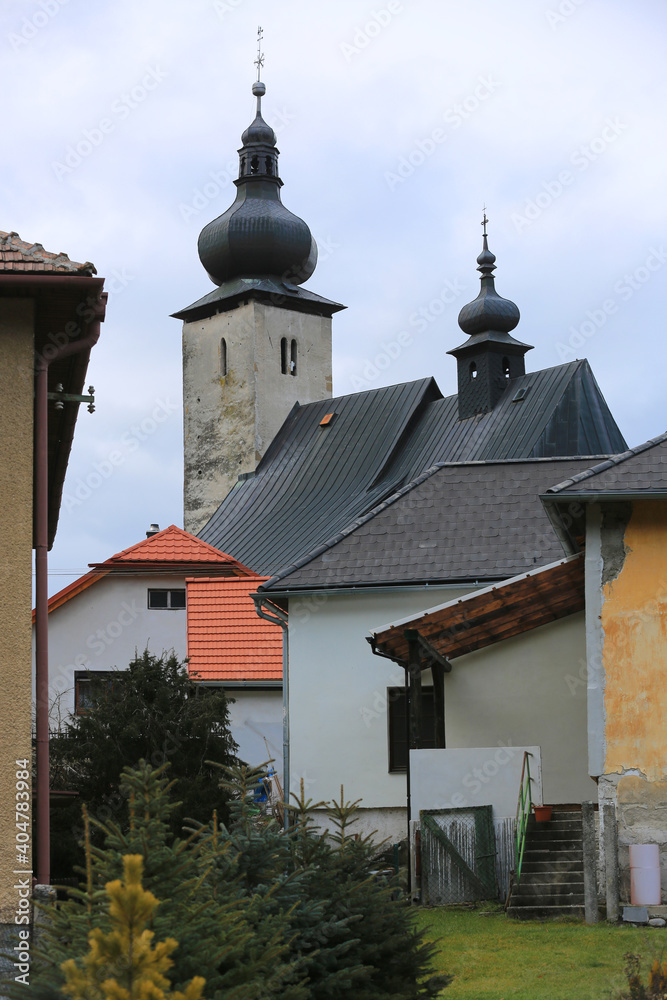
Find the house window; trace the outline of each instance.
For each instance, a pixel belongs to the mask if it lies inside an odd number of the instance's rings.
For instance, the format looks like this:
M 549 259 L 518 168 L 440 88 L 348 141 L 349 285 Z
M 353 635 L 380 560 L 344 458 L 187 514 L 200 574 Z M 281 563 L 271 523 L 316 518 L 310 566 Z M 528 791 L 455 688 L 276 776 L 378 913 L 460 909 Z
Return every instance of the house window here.
M 387 689 L 388 725 L 389 764 L 389 773 L 405 772 L 407 768 L 407 740 L 406 695 L 404 688 L 393 687 Z M 427 749 L 435 748 L 435 716 L 434 695 L 432 687 L 423 687 L 422 692 L 422 748 Z
M 182 609 L 186 608 L 185 589 L 148 589 L 148 609 L 168 609 L 173 610 Z
M 288 343 L 287 338 L 282 337 L 280 346 L 281 356 L 281 374 L 288 374 Z
M 75 675 L 75 699 L 74 710 L 75 714 L 83 714 L 91 709 L 95 703 L 101 700 L 107 701 L 113 690 L 113 672 L 107 671 L 87 671 L 83 672 L 77 671 Z
M 220 345 L 220 372 L 222 377 L 225 377 L 227 374 L 227 348 L 226 339 L 222 337 Z

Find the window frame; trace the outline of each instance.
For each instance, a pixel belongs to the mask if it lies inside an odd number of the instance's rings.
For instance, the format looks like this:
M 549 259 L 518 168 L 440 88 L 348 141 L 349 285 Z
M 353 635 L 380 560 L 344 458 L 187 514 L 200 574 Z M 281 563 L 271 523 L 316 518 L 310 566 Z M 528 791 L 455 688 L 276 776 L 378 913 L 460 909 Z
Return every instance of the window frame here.
M 147 588 L 147 606 L 148 610 L 186 610 L 186 588 L 172 587 L 174 588 Z M 164 607 L 151 604 L 151 594 L 167 594 L 167 603 Z M 183 594 L 183 604 L 173 605 L 171 594 Z
M 81 707 L 80 703 L 81 699 L 81 685 L 91 685 L 95 683 L 105 682 L 104 696 L 104 700 L 108 701 L 110 694 L 113 694 L 113 683 L 114 675 L 118 671 L 110 670 L 83 670 L 74 672 L 74 716 L 84 715 L 89 711 L 92 706 L 92 702 L 87 706 Z M 90 686 L 89 695 L 92 688 Z
M 387 688 L 387 733 L 388 773 L 407 774 L 407 738 L 406 695 L 405 686 Z M 422 688 L 422 749 L 435 749 L 435 701 L 434 686 L 425 684 Z M 400 759 L 404 757 L 405 763 L 401 764 Z

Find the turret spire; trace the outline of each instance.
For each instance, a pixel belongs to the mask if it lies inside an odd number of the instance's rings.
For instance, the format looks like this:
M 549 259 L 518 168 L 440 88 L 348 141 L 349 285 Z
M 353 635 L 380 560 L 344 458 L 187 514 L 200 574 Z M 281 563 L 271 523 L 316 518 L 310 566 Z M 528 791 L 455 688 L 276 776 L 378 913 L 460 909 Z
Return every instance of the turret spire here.
M 469 335 L 469 340 L 457 348 L 448 352 L 456 357 L 458 366 L 459 414 L 461 419 L 492 410 L 505 390 L 509 380 L 525 374 L 524 354 L 532 347 L 515 339 L 510 333 L 518 324 L 521 315 L 515 303 L 498 295 L 495 285 L 496 256 L 488 249 L 487 218 L 484 207 L 483 221 L 483 248 L 477 259 L 481 287 L 477 297 L 461 309 L 458 319 L 459 327 Z
M 203 229 L 199 238 L 199 253 L 201 261 L 213 282 L 218 285 L 237 277 L 275 276 L 294 285 L 302 284 L 313 274 L 317 259 L 317 246 L 306 223 L 286 209 L 281 201 L 280 192 L 283 183 L 278 174 L 278 152 L 274 130 L 262 117 L 261 100 L 267 90 L 260 74 L 265 61 L 262 49 L 263 31 L 259 26 L 257 36 L 257 78 L 252 85 L 252 92 L 257 100 L 256 117 L 242 135 L 242 147 L 239 151 L 239 177 L 234 182 L 238 190 L 235 202 L 226 212 Z

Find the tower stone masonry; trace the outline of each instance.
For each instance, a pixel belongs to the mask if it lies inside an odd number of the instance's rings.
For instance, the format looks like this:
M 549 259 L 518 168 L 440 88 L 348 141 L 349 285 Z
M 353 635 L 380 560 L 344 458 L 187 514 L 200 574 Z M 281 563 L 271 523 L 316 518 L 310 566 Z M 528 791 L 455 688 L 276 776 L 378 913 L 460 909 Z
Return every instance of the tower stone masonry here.
M 241 476 L 253 473 L 293 406 L 332 396 L 332 314 L 345 307 L 299 287 L 314 273 L 318 250 L 307 225 L 282 205 L 275 132 L 262 118 L 261 101 L 266 86 L 258 79 L 252 89 L 257 101 L 257 116 L 242 136 L 236 198 L 229 210 L 203 228 L 199 238 L 199 258 L 217 288 L 174 316 L 183 320 L 184 471 L 184 529 L 197 535 Z

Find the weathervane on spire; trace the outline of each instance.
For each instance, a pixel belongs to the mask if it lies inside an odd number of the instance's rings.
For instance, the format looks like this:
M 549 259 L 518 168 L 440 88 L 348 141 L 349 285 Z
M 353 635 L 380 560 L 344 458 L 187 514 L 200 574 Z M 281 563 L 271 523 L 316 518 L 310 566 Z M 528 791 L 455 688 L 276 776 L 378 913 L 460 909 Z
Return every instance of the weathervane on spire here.
M 264 55 L 261 49 L 261 45 L 263 37 L 263 30 L 261 26 L 258 26 L 257 33 L 257 58 L 254 63 L 257 67 L 257 81 L 260 81 L 261 68 L 264 66 Z

